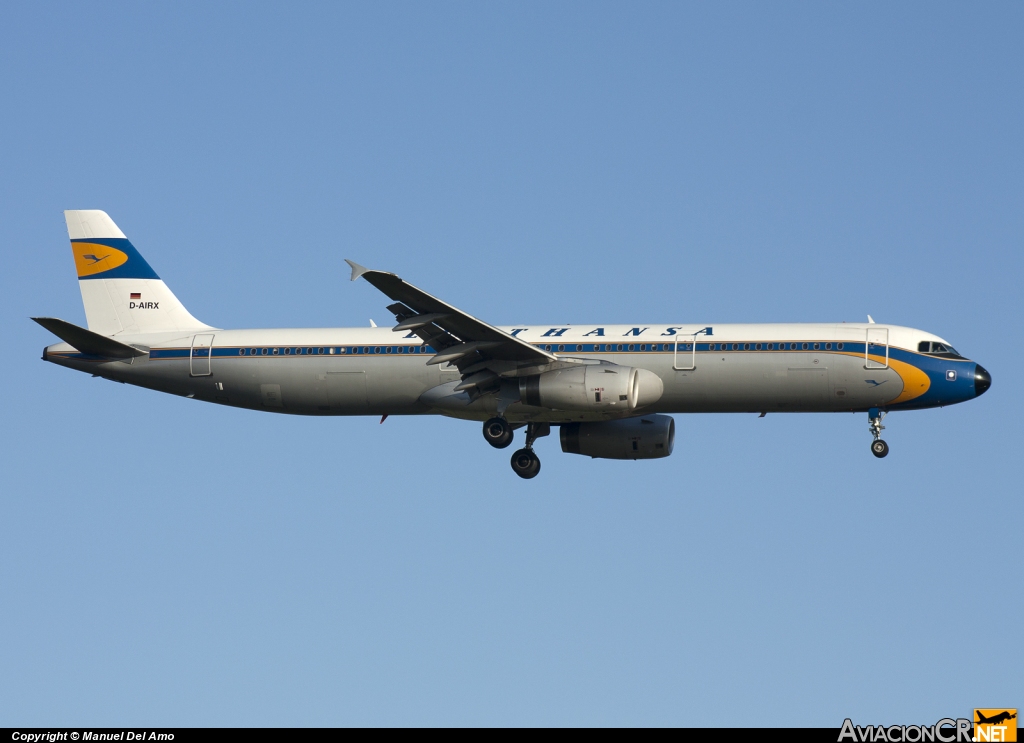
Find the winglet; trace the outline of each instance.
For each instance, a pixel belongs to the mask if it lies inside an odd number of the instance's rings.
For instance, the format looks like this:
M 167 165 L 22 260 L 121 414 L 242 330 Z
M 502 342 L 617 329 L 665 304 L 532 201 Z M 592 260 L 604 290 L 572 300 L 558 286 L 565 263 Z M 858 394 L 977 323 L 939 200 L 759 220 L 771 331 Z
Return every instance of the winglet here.
M 348 263 L 352 269 L 350 281 L 354 281 L 364 274 L 371 270 L 345 258 L 346 263 Z
M 871 315 L 870 314 L 866 317 L 868 317 L 868 320 L 869 324 L 875 324 L 875 322 Z

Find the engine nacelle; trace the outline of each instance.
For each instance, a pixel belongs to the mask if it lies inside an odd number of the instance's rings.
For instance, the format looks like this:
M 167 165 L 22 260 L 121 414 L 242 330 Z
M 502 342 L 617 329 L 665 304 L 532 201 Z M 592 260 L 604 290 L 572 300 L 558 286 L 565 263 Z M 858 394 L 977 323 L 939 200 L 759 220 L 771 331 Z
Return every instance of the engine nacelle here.
M 602 410 L 630 410 L 652 404 L 661 398 L 664 388 L 662 380 L 655 374 L 647 370 L 610 364 L 592 364 L 546 372 L 542 374 L 520 378 L 520 401 L 527 405 L 563 410 L 597 411 Z
M 607 459 L 651 459 L 667 457 L 672 453 L 674 442 L 674 419 L 668 415 L 653 414 L 627 419 L 610 421 L 563 424 L 560 430 L 560 439 L 563 452 Z

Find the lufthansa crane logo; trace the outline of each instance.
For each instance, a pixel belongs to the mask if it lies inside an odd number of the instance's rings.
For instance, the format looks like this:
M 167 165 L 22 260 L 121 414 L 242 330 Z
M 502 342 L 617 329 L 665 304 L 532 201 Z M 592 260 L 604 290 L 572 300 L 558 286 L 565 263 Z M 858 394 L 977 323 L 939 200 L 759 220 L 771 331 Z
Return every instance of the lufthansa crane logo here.
M 78 277 L 81 278 L 108 271 L 122 265 L 128 261 L 128 255 L 120 250 L 106 245 L 86 242 L 72 242 L 72 246 Z

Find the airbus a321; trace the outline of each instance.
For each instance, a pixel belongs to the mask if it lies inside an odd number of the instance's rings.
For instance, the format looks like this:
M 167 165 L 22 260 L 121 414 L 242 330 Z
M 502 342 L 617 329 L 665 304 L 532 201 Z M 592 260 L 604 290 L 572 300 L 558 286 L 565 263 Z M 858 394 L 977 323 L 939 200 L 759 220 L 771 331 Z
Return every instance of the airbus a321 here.
M 494 448 L 510 447 L 518 430 L 525 428 L 525 443 L 511 457 L 512 470 L 522 478 L 535 478 L 541 467 L 533 444 L 557 425 L 562 451 L 597 458 L 632 460 L 662 458 L 672 454 L 675 430 L 671 413 L 759 413 L 862 412 L 868 415 L 872 454 L 885 458 L 890 447 L 880 437 L 887 412 L 947 406 L 975 398 L 991 387 L 991 376 L 981 365 L 962 356 L 943 338 L 918 329 L 876 323 L 779 324 L 671 323 L 495 326 L 474 317 L 390 273 L 368 269 L 350 261 L 352 280 L 363 278 L 388 297 L 395 324 L 390 328 L 222 329 L 199 322 L 185 308 L 104 211 L 80 210 L 64 212 L 89 329 L 55 318 L 32 318 L 64 341 L 44 348 L 43 360 L 101 377 L 212 403 L 285 414 L 341 416 L 442 415 L 483 423 L 483 438 Z

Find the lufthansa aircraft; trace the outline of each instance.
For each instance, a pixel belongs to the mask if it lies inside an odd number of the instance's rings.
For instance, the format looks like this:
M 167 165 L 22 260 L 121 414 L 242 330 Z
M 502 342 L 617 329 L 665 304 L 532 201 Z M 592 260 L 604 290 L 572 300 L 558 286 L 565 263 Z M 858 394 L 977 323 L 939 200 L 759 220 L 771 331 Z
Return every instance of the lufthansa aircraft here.
M 532 444 L 557 424 L 563 452 L 610 459 L 653 459 L 671 455 L 675 422 L 666 413 L 721 412 L 867 412 L 875 457 L 885 457 L 889 447 L 880 437 L 886 412 L 952 405 L 981 395 L 991 386 L 990 374 L 939 337 L 917 329 L 873 323 L 807 324 L 671 324 L 494 326 L 475 318 L 391 274 L 350 263 L 352 281 L 362 277 L 388 297 L 395 327 L 221 330 L 198 321 L 184 307 L 103 210 L 65 211 L 89 330 L 56 318 L 32 318 L 65 342 L 45 347 L 42 359 L 108 379 L 214 403 L 273 412 L 308 415 L 372 415 L 435 414 L 483 422 L 483 437 L 492 447 L 509 447 L 516 429 L 526 427 L 525 444 L 510 460 L 519 477 L 534 478 L 541 466 Z

